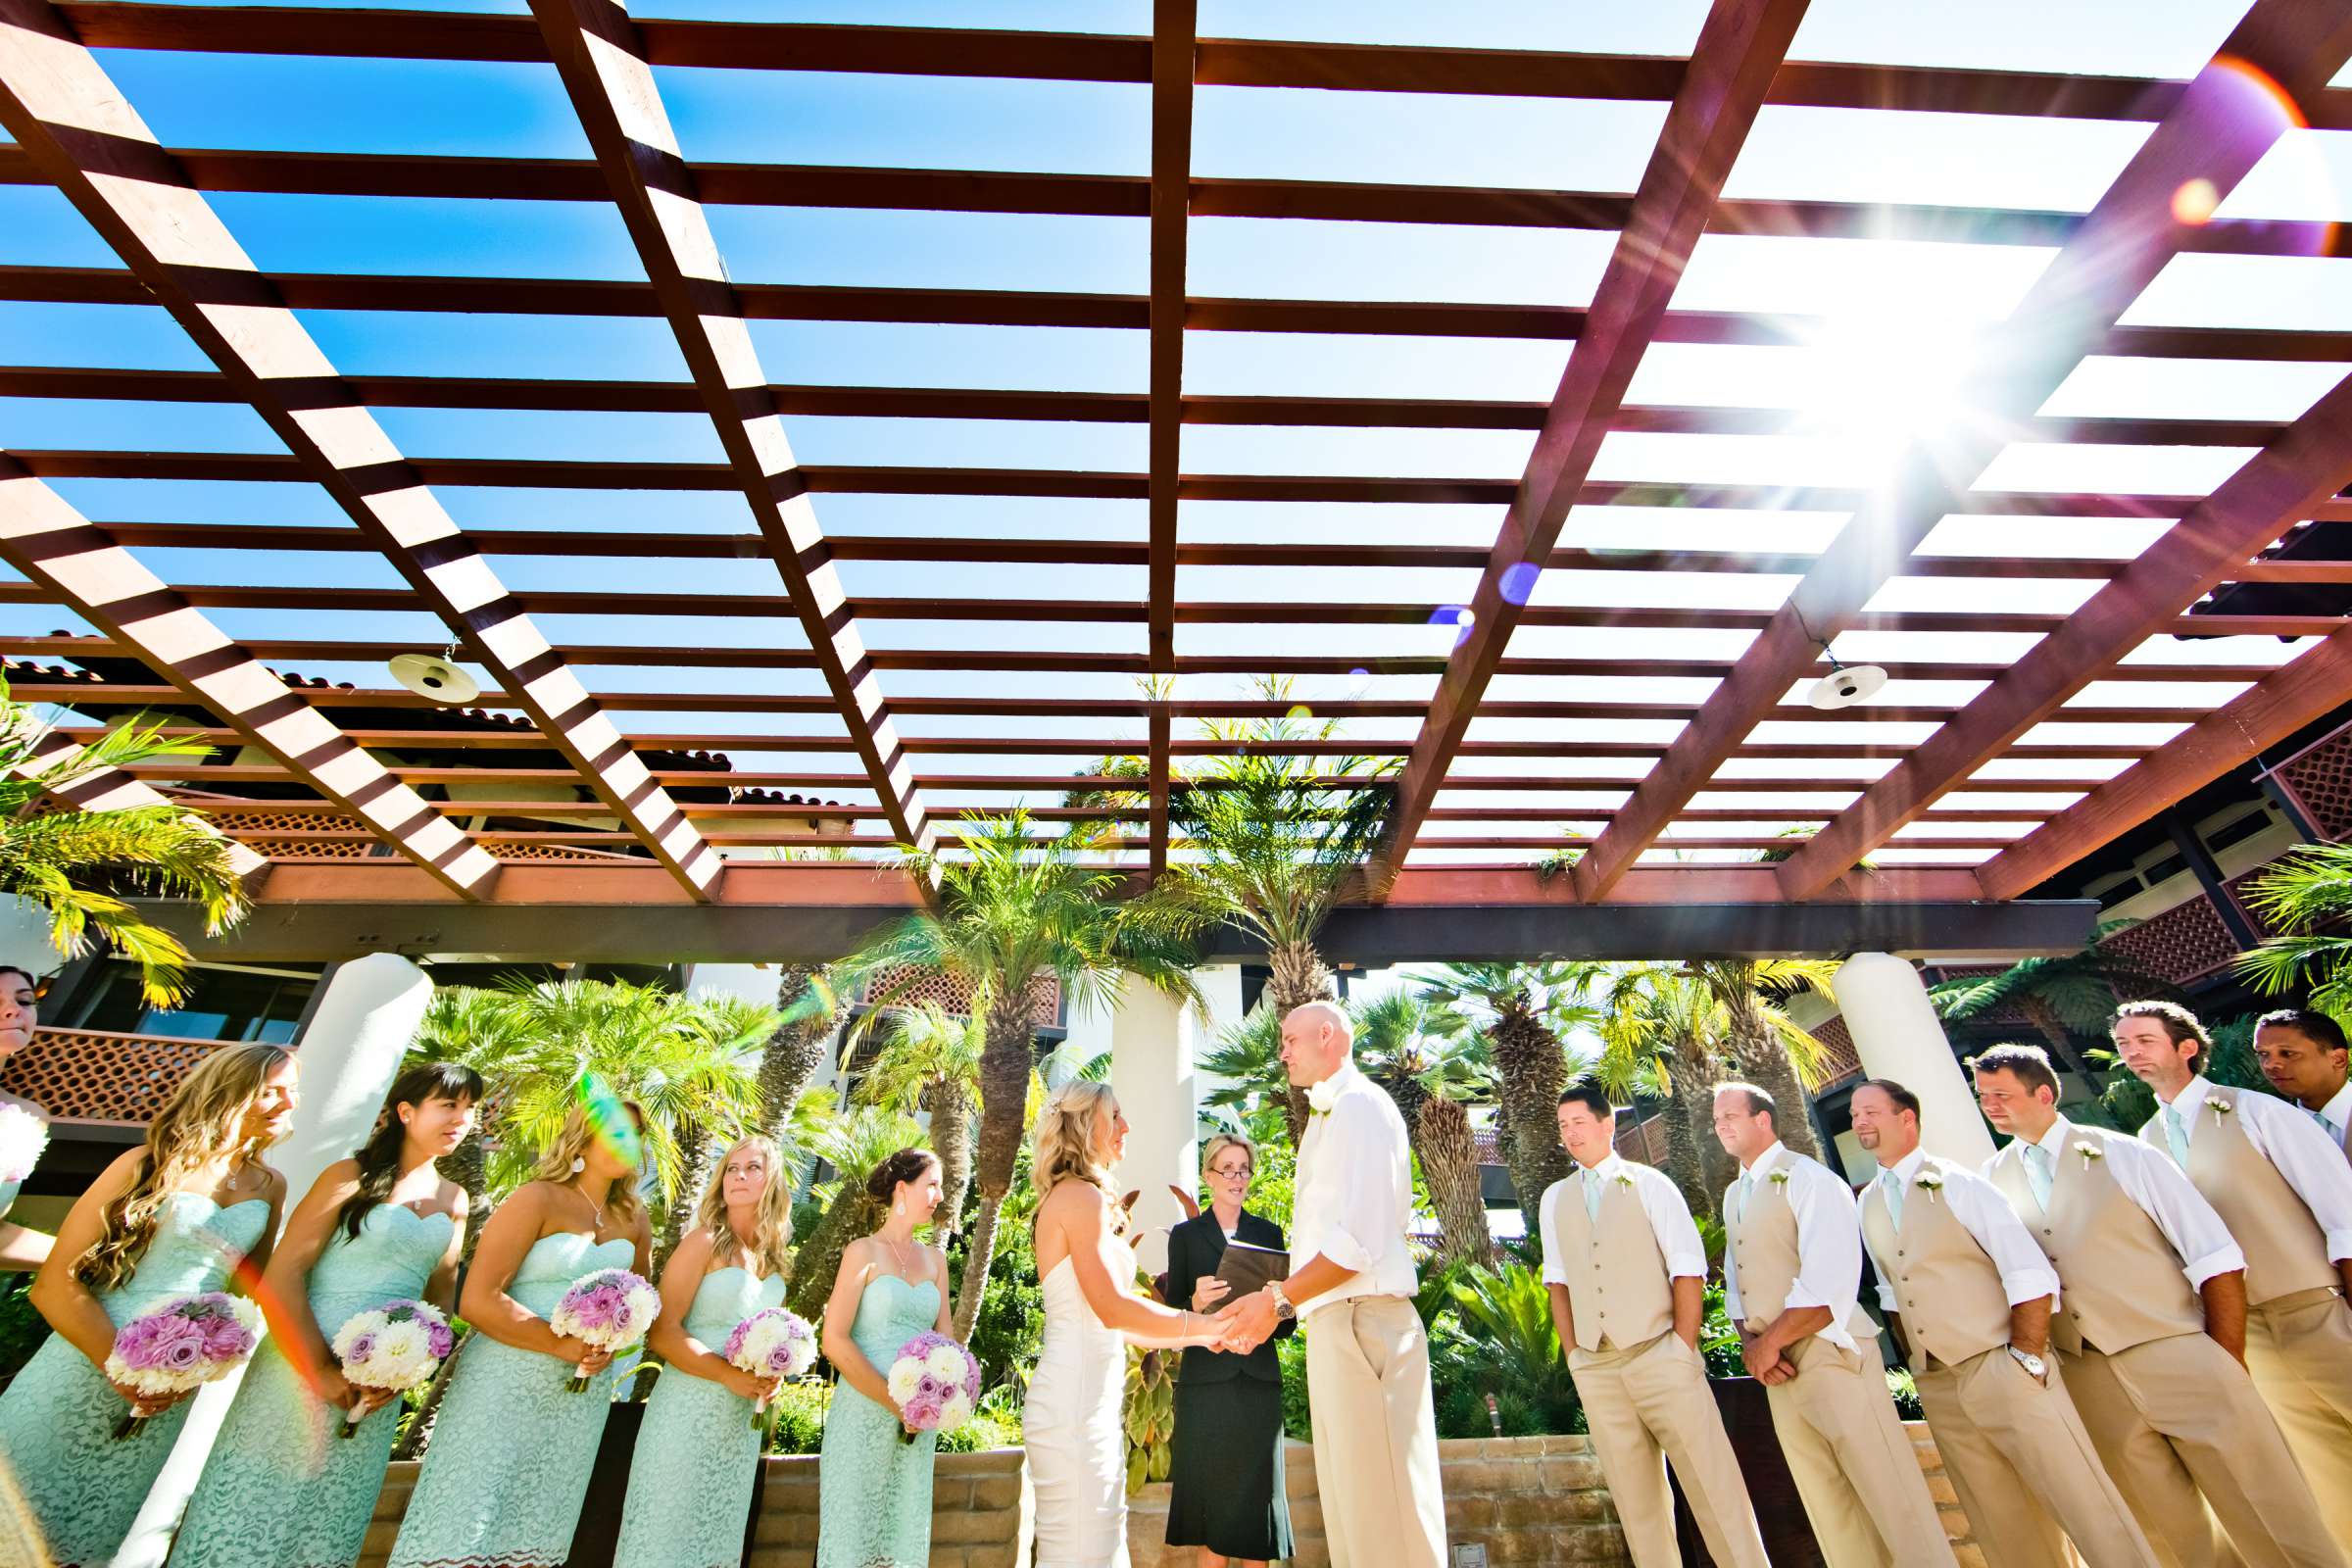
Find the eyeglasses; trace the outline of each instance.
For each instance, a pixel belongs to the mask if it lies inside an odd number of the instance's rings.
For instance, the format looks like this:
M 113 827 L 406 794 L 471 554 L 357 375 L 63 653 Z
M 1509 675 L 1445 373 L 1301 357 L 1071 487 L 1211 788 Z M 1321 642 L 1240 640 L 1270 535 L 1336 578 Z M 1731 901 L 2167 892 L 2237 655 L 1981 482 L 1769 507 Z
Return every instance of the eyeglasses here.
M 1217 1177 L 1228 1179 L 1249 1177 L 1252 1172 L 1250 1166 L 1235 1167 L 1227 1166 L 1225 1167 L 1210 1167 L 1210 1174 Z

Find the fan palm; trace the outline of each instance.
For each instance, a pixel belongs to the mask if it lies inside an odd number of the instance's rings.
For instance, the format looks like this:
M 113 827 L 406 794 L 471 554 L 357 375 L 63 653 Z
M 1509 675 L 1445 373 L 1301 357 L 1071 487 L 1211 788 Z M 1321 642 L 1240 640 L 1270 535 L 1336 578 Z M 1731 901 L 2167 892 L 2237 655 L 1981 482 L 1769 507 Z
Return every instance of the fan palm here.
M 1544 1191 L 1568 1175 L 1571 1163 L 1557 1132 L 1557 1105 L 1569 1067 L 1559 1029 L 1598 1026 L 1601 1011 L 1568 997 L 1569 965 L 1553 962 L 1535 963 L 1459 963 L 1441 966 L 1419 978 L 1424 993 L 1450 1006 L 1472 1006 L 1493 1016 L 1487 1027 L 1498 1079 L 1497 1138 L 1524 1214 L 1534 1214 Z
M 231 861 L 232 843 L 200 818 L 173 805 L 43 810 L 44 799 L 106 770 L 167 759 L 202 759 L 212 748 L 168 734 L 161 722 L 135 719 L 111 729 L 84 747 L 44 757 L 37 748 L 46 731 L 29 709 L 9 699 L 0 680 L 0 895 L 13 896 L 40 908 L 49 920 L 51 941 L 60 953 L 75 956 L 87 950 L 93 931 L 140 969 L 143 998 L 154 1006 L 171 1006 L 184 996 L 188 951 L 174 934 L 149 921 L 126 900 L 140 894 L 191 899 L 201 907 L 207 933 L 219 933 L 240 920 L 247 909 L 246 894 Z
M 806 1136 L 804 1149 L 832 1167 L 837 1177 L 829 1192 L 819 1193 L 823 1213 L 795 1250 L 790 1298 L 792 1309 L 813 1322 L 818 1317 L 833 1287 L 843 1252 L 851 1242 L 877 1229 L 885 1217 L 883 1204 L 868 1194 L 865 1184 L 875 1167 L 897 1151 L 922 1144 L 922 1128 L 905 1112 L 878 1105 L 861 1105 L 845 1114 L 828 1111 Z
M 1728 1032 L 1728 1014 L 1710 992 L 1681 966 L 1662 963 L 1583 963 L 1571 965 L 1571 988 L 1596 1005 L 1604 1049 L 1595 1069 L 1615 1103 L 1630 1103 L 1638 1093 L 1655 1095 L 1668 1149 L 1663 1165 L 1695 1216 L 1713 1213 L 1718 1194 L 1730 1181 L 1728 1157 L 1705 1131 L 1709 1118 L 1705 1103 L 1709 1087 L 1724 1075 L 1722 1042 Z
M 2352 934 L 2347 934 L 2346 921 L 2352 914 L 2352 844 L 2304 846 L 2278 860 L 2247 888 L 2246 901 L 2278 934 L 2238 958 L 2238 967 L 2258 991 L 2275 996 L 2308 984 L 2311 1006 L 2338 1015 L 2352 1015 Z
M 910 874 L 936 888 L 937 902 L 873 939 L 848 965 L 856 974 L 883 977 L 883 990 L 867 999 L 877 1006 L 889 1006 L 895 991 L 931 972 L 943 972 L 970 989 L 973 1015 L 982 1020 L 981 1125 L 975 1173 L 982 1200 L 967 1250 L 955 1319 L 959 1336 L 968 1335 L 985 1288 L 998 1220 L 1012 1180 L 1022 1135 L 1036 1023 L 1032 987 L 1041 977 L 1055 976 L 1072 1006 L 1115 1006 L 1120 983 L 1130 976 L 1199 1004 L 1190 944 L 1163 922 L 1133 921 L 1113 901 L 1122 879 L 1115 868 L 1099 860 L 1109 849 L 1107 829 L 1086 823 L 1041 845 L 1032 845 L 1033 820 L 1018 808 L 1003 815 L 967 816 L 960 827 L 961 854 L 956 859 L 909 849 L 900 862 Z
M 675 1023 L 684 1036 L 686 1048 L 710 1059 L 741 1064 L 753 1062 L 779 1027 L 776 1008 L 729 996 L 714 995 L 697 999 L 677 1011 Z M 736 1136 L 755 1127 L 760 1101 L 756 1074 L 751 1081 L 752 1113 L 723 1128 L 711 1128 L 689 1115 L 680 1117 L 673 1127 L 679 1152 L 679 1173 L 671 1188 L 664 1249 L 676 1247 L 690 1225 L 714 1158 Z
M 1941 1017 L 1957 1022 L 1983 1018 L 2012 1006 L 2043 1037 L 2056 1061 L 2095 1083 L 2098 1075 L 2074 1038 L 2079 1033 L 2103 1038 L 2119 1002 L 2132 996 L 2166 995 L 2172 987 L 2102 943 L 2133 922 L 2120 920 L 2100 923 L 2085 946 L 2068 955 L 2027 958 L 1991 975 L 1956 977 L 1929 987 L 1929 998 Z
M 760 1127 L 774 1137 L 788 1119 L 799 1097 L 827 1055 L 826 1042 L 839 1019 L 841 1002 L 828 967 L 820 964 L 785 964 L 779 979 L 776 1004 L 778 1022 L 762 1048 L 758 1072 Z
M 889 1014 L 885 1042 L 858 1086 L 857 1097 L 861 1102 L 904 1112 L 919 1108 L 929 1115 L 931 1145 L 941 1160 L 943 1197 L 934 1230 L 942 1246 L 958 1230 L 961 1206 L 972 1169 L 972 1122 L 980 1104 L 981 1066 L 985 1055 L 985 1031 L 980 1020 L 951 1014 L 934 1004 Z
M 1806 989 L 1834 1000 L 1832 981 L 1838 966 L 1836 960 L 1815 958 L 1727 959 L 1691 960 L 1682 965 L 1723 1010 L 1723 1044 L 1736 1067 L 1774 1098 L 1780 1108 L 1774 1127 L 1782 1142 L 1794 1152 L 1819 1159 L 1821 1152 L 1806 1112 L 1805 1092 L 1826 1080 L 1829 1065 L 1826 1048 L 1788 1014 L 1781 1000 Z
M 1399 989 L 1356 1008 L 1356 1063 L 1396 1102 L 1436 1211 L 1445 1254 L 1451 1259 L 1492 1266 L 1494 1256 L 1466 1102 L 1485 1097 L 1492 1083 L 1488 1044 L 1472 1032 L 1469 1018 L 1413 991 Z
M 1203 1104 L 1232 1110 L 1245 1121 L 1268 1106 L 1279 1106 L 1287 1121 L 1289 1106 L 1287 1070 L 1281 1060 L 1281 1016 L 1269 1004 L 1262 1002 L 1240 1021 L 1227 1025 L 1218 1035 L 1214 1046 L 1196 1059 L 1197 1068 L 1219 1082 L 1202 1098 Z

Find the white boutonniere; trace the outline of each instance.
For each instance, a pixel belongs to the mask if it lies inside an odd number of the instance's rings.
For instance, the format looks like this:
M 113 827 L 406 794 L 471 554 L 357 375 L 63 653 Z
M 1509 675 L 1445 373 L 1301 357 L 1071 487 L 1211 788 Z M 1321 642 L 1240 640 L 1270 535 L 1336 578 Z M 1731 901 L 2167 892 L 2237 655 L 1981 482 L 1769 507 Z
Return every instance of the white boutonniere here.
M 2219 1098 L 2209 1098 L 2205 1103 L 2214 1112 L 2217 1117 L 2230 1115 L 2234 1110 L 2234 1102 L 2230 1100 Z
M 1944 1186 L 1944 1181 L 1940 1176 L 1931 1172 L 1924 1172 L 1915 1180 L 1915 1186 L 1929 1194 L 1933 1201 L 1940 1202 L 1939 1195 Z
M 1783 1170 L 1776 1170 L 1768 1175 L 1768 1182 L 1774 1186 L 1785 1187 L 1788 1184 L 1790 1177 L 1789 1172 Z
M 1328 1116 L 1336 1100 L 1339 1091 L 1335 1080 L 1328 1078 L 1310 1086 L 1306 1092 L 1311 1114 L 1318 1117 Z
M 2103 1150 L 2087 1142 L 2075 1145 L 2075 1152 L 2082 1156 L 2085 1168 L 2103 1157 Z

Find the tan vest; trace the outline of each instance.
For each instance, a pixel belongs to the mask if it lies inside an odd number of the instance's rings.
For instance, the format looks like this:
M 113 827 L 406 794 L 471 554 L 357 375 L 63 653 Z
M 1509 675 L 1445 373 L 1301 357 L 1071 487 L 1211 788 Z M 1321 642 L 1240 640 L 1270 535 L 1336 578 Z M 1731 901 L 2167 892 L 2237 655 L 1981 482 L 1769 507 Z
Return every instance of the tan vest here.
M 2249 1140 L 2236 1107 L 2241 1092 L 2211 1088 L 2190 1136 L 2186 1173 L 2197 1190 L 2217 1210 L 2247 1257 L 2247 1298 L 2252 1305 L 2301 1292 L 2337 1286 L 2337 1272 L 2328 1258 L 2325 1234 L 2293 1188 Z M 2160 1113 L 2143 1128 L 2140 1136 L 2171 1158 L 2171 1150 Z
M 1766 1177 L 1754 1184 L 1743 1211 L 1731 1225 L 1732 1263 L 1745 1320 L 1759 1330 L 1780 1315 L 1802 1267 L 1794 1213 L 1787 1196 L 1786 1185 Z M 1878 1331 L 1858 1303 L 1846 1330 L 1858 1340 L 1875 1337 Z M 1785 1151 L 1774 1166 L 1775 1173 L 1788 1172 L 1805 1159 Z M 1726 1212 L 1734 1205 L 1727 1194 Z
M 1861 1222 L 1877 1270 L 1895 1296 L 1917 1370 L 1922 1353 L 1953 1366 L 2009 1342 L 2010 1307 L 1996 1263 L 1955 1215 L 1941 1194 L 1919 1187 L 1919 1176 L 1948 1174 L 1951 1163 L 1929 1155 L 1904 1191 L 1899 1228 L 1891 1216 L 1883 1186 L 1874 1180 L 1861 1200 Z
M 1559 1185 L 1553 1211 L 1558 1259 L 1568 1281 L 1577 1348 L 1590 1352 L 1607 1347 L 1626 1350 L 1652 1341 L 1672 1328 L 1672 1293 L 1665 1261 L 1637 1191 L 1616 1180 L 1603 1180 L 1597 1223 L 1588 1216 L 1583 1184 L 1594 1178 L 1582 1169 Z
M 2202 1302 L 2182 1272 L 2181 1261 L 2151 1217 L 2127 1196 L 2101 1158 L 2086 1160 L 2078 1151 L 2085 1146 L 2102 1151 L 2126 1135 L 2072 1124 L 2055 1168 L 2048 1210 L 2034 1200 L 2020 1144 L 2003 1149 L 1990 1173 L 2052 1262 L 2061 1279 L 2061 1298 L 2051 1326 L 2051 1342 L 2064 1352 L 2079 1353 L 2085 1344 L 2115 1353 L 2151 1341 L 2204 1330 Z

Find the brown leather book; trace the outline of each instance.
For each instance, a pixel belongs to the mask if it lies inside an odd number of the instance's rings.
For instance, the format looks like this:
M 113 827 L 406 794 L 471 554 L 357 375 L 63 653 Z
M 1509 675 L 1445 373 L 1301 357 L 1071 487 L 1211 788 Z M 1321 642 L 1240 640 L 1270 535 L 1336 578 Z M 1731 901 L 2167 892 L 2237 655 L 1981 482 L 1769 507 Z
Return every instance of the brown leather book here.
M 1229 1239 L 1215 1275 L 1229 1284 L 1231 1291 L 1228 1300 L 1258 1290 L 1271 1281 L 1286 1280 L 1290 1272 L 1290 1257 L 1288 1251 L 1266 1248 Z

